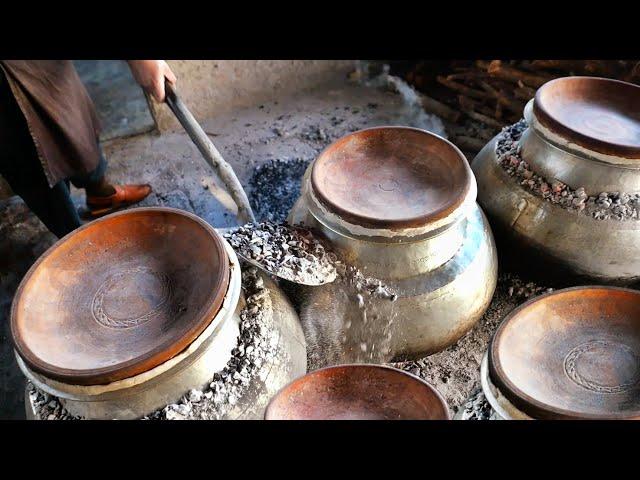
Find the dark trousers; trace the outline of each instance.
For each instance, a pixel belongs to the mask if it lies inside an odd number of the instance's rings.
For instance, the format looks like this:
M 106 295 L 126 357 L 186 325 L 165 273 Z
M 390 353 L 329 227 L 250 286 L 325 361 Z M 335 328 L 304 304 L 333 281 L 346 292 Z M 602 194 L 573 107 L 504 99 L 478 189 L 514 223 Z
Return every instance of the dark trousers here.
M 0 70 L 0 123 L 2 143 L 0 147 L 0 175 L 8 182 L 15 194 L 19 195 L 50 231 L 60 238 L 81 225 L 79 216 L 70 194 L 70 182 L 78 188 L 84 188 L 100 181 L 106 172 L 106 162 L 102 154 L 98 167 L 91 173 L 75 177 L 59 182 L 51 188 L 48 183 L 25 119 L 14 97 L 3 73 Z

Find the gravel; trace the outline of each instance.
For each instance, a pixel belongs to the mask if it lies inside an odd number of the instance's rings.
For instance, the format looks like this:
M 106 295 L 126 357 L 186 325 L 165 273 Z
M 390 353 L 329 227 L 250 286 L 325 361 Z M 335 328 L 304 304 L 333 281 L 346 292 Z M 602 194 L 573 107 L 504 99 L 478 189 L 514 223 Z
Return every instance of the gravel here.
M 57 397 L 50 395 L 34 386 L 31 382 L 27 382 L 27 390 L 31 403 L 34 407 L 36 419 L 45 420 L 80 420 L 82 417 L 76 417 L 70 414 L 62 405 Z
M 494 413 L 483 392 L 481 389 L 478 389 L 472 393 L 469 398 L 460 408 L 458 414 L 461 420 L 491 420 Z
M 522 158 L 519 141 L 523 132 L 527 127 L 527 122 L 523 119 L 515 124 L 504 128 L 498 137 L 495 150 L 498 161 L 507 174 L 535 195 L 553 204 L 558 205 L 566 209 L 588 215 L 597 220 L 617 220 L 621 221 L 638 220 L 640 213 L 640 194 L 632 194 L 621 192 L 602 192 L 595 196 L 589 196 L 586 192 L 584 186 L 574 189 L 559 181 L 551 181 L 535 173 L 527 162 Z
M 225 234 L 225 238 L 238 254 L 257 263 L 268 272 L 276 276 L 298 283 L 316 285 L 320 285 L 331 282 L 336 278 L 336 265 L 340 264 L 335 254 L 326 250 L 322 243 L 307 229 L 292 226 L 282 223 L 263 222 L 256 224 L 248 224 Z
M 284 222 L 300 193 L 302 177 L 312 158 L 292 158 L 290 159 L 271 159 L 257 167 L 254 171 L 249 182 L 250 190 L 250 202 L 256 216 L 260 220 L 275 222 Z

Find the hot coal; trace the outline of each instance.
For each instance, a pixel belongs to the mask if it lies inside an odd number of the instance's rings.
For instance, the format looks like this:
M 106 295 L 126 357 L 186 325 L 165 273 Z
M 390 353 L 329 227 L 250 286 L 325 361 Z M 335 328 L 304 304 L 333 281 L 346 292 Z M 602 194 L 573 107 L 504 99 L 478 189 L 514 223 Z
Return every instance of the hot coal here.
M 520 137 L 527 127 L 527 122 L 523 119 L 515 124 L 504 128 L 498 137 L 495 150 L 499 163 L 508 175 L 512 177 L 521 185 L 537 196 L 549 202 L 575 212 L 586 214 L 597 220 L 606 220 L 610 219 L 622 221 L 629 220 L 636 220 L 640 218 L 640 193 L 631 194 L 622 192 L 602 192 L 595 196 L 589 196 L 583 186 L 574 189 L 559 181 L 550 181 L 534 172 L 527 162 L 522 158 L 520 148 Z
M 533 282 L 526 282 L 514 275 L 507 273 L 501 277 L 508 287 L 507 292 L 509 297 L 513 297 L 518 300 L 528 300 L 529 298 L 543 294 L 552 292 L 554 288 L 549 288 L 540 286 Z
M 256 168 L 249 182 L 250 188 L 250 202 L 257 219 L 264 221 L 283 222 L 294 204 L 300 193 L 302 177 L 311 160 L 310 158 L 293 158 L 289 159 L 272 159 Z
M 31 404 L 34 408 L 36 418 L 42 420 L 80 420 L 82 417 L 76 417 L 72 415 L 63 407 L 58 398 L 43 391 L 34 386 L 31 382 L 27 382 L 27 391 Z
M 336 278 L 336 265 L 340 263 L 334 253 L 326 250 L 322 243 L 308 230 L 283 223 L 262 222 L 257 224 L 247 224 L 224 235 L 227 241 L 241 256 L 256 262 L 271 274 L 299 283 L 319 285 L 331 282 Z

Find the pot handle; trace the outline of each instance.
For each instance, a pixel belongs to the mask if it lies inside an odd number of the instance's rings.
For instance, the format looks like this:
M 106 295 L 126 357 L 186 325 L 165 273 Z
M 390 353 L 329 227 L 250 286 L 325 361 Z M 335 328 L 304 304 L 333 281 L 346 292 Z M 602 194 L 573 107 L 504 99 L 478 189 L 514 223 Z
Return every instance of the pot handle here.
M 238 208 L 238 218 L 244 223 L 255 222 L 255 217 L 252 210 L 245 192 L 232 167 L 227 163 L 185 105 L 178 96 L 175 87 L 165 78 L 165 101 L 206 161 L 214 170 L 218 176 L 222 180 Z

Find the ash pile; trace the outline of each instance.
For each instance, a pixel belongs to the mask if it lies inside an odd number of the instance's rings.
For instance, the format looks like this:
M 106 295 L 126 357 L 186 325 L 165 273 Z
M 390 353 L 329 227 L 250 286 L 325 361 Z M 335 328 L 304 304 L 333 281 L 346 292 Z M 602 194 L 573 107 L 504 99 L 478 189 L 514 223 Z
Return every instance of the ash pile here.
M 279 277 L 298 283 L 320 285 L 333 281 L 336 277 L 336 266 L 340 263 L 334 253 L 327 251 L 321 241 L 317 240 L 310 231 L 302 228 L 293 227 L 283 223 L 262 222 L 257 224 L 248 224 L 225 234 L 225 238 L 236 252 L 247 260 L 257 262 L 270 273 Z

